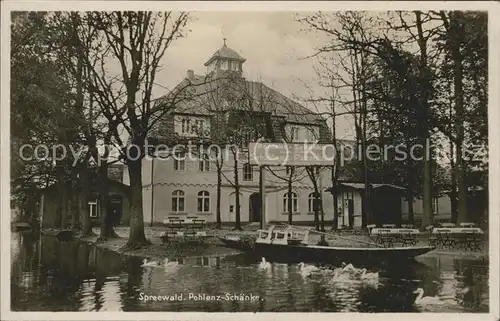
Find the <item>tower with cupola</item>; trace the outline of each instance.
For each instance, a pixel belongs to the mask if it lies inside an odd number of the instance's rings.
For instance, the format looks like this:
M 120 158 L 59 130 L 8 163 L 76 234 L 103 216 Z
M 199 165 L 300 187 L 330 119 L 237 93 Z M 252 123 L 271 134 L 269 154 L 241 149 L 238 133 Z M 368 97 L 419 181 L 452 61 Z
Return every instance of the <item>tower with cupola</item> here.
M 247 60 L 244 58 L 235 51 L 227 46 L 225 37 L 224 42 L 222 47 L 216 51 L 204 65 L 207 67 L 207 74 L 213 74 L 217 76 L 225 75 L 229 75 L 238 77 L 242 77 L 243 73 L 243 63 Z

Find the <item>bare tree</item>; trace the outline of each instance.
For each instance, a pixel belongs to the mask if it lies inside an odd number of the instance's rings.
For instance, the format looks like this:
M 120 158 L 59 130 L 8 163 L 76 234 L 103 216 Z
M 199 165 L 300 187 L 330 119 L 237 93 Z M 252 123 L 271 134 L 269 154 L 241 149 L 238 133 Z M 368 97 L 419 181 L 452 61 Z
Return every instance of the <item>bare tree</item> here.
M 175 88 L 171 94 L 156 102 L 152 97 L 156 74 L 160 67 L 160 62 L 169 46 L 178 38 L 182 36 L 189 17 L 186 13 L 160 12 L 92 12 L 84 15 L 85 23 L 98 32 L 102 40 L 97 44 L 92 52 L 81 52 L 86 66 L 90 71 L 88 87 L 95 97 L 103 116 L 107 121 L 113 144 L 117 146 L 123 160 L 128 167 L 130 180 L 130 233 L 126 248 L 135 248 L 150 244 L 145 235 L 142 208 L 142 160 L 147 153 L 146 144 L 149 131 L 164 114 L 174 109 L 177 103 L 189 95 L 183 88 Z M 113 64 L 118 67 L 119 72 L 114 75 L 110 68 Z

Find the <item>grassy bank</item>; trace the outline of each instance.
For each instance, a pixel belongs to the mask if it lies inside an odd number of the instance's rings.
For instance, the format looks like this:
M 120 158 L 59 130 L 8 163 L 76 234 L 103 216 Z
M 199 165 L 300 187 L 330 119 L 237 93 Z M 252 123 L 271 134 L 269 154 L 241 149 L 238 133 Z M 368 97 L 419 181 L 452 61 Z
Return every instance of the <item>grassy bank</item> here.
M 232 255 L 240 253 L 238 250 L 231 249 L 224 247 L 217 237 L 229 234 L 253 234 L 258 227 L 252 226 L 248 226 L 242 231 L 232 231 L 230 227 L 224 227 L 220 230 L 212 229 L 207 229 L 208 238 L 202 244 L 188 244 L 184 243 L 164 244 L 160 237 L 161 233 L 165 231 L 165 228 L 160 226 L 155 226 L 151 227 L 145 227 L 145 233 L 148 240 L 152 243 L 150 246 L 139 249 L 125 251 L 122 249 L 127 242 L 129 231 L 129 227 L 116 227 L 115 230 L 119 237 L 102 242 L 98 241 L 99 228 L 93 228 L 94 235 L 89 237 L 81 238 L 82 241 L 92 244 L 100 248 L 111 250 L 125 255 L 142 257 L 154 260 L 159 260 L 165 258 L 174 259 L 180 257 L 207 256 L 221 256 Z M 450 256 L 460 258 L 466 257 L 483 259 L 488 257 L 488 242 L 486 241 L 484 247 L 481 251 L 467 251 L 460 249 L 437 249 L 424 255 L 425 256 Z M 353 247 L 366 246 L 366 242 L 372 242 L 368 235 L 337 235 L 333 234 L 326 239 L 330 245 L 348 247 Z M 417 245 L 428 245 L 428 236 L 426 233 L 419 236 L 417 240 Z M 311 238 L 311 243 L 314 244 L 320 240 L 320 235 L 315 234 Z

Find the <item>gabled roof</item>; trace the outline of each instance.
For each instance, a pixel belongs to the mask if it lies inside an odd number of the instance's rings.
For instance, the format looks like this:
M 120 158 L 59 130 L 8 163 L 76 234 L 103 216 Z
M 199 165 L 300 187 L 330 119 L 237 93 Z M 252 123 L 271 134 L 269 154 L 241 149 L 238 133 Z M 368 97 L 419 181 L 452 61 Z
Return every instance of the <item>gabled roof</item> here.
M 172 94 L 166 95 L 158 100 L 159 105 L 163 103 L 167 104 L 170 98 L 177 95 L 175 110 L 171 113 L 178 114 L 204 115 L 208 116 L 213 115 L 214 110 L 222 111 L 225 109 L 238 109 L 256 112 L 261 112 L 268 113 L 274 116 L 279 116 L 284 117 L 287 122 L 315 125 L 321 124 L 324 120 L 321 116 L 266 85 L 260 82 L 249 81 L 241 77 L 222 77 L 216 78 L 211 75 L 203 76 L 195 75 L 189 79 L 185 78 L 182 82 L 177 85 Z M 180 95 L 174 92 L 182 92 Z M 183 96 L 179 101 L 179 96 Z
M 241 62 L 245 62 L 246 60 L 235 51 L 232 49 L 226 46 L 225 42 L 224 45 L 214 53 L 208 61 L 204 64 L 205 66 L 209 65 L 212 61 L 216 59 L 223 58 L 240 61 Z

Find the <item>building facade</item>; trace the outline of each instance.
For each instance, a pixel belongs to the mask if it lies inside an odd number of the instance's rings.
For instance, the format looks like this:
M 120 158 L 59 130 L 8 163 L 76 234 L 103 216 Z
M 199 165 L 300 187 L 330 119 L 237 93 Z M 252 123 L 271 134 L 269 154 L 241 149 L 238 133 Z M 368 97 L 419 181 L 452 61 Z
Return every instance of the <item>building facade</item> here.
M 237 169 L 240 191 L 240 216 L 242 222 L 259 222 L 261 203 L 259 191 L 259 167 L 249 165 L 248 144 L 260 138 L 273 142 L 297 143 L 307 141 L 320 143 L 329 141 L 329 130 L 323 118 L 262 83 L 246 80 L 243 76 L 244 58 L 225 44 L 206 61 L 206 75 L 196 75 L 193 70 L 188 70 L 185 77 L 176 88 L 189 88 L 191 98 L 177 104 L 173 112 L 166 114 L 154 127 L 152 138 L 160 143 L 166 142 L 170 145 L 193 140 L 199 142 L 201 138 L 222 147 L 223 162 L 201 158 L 201 151 L 194 155 L 183 153 L 164 153 L 162 157 L 143 160 L 143 206 L 145 223 L 162 222 L 172 216 L 181 217 L 196 216 L 204 218 L 208 222 L 216 222 L 218 172 L 221 176 L 220 209 L 222 223 L 235 222 L 236 209 L 235 182 L 235 161 Z M 266 183 L 265 222 L 288 221 L 288 200 L 292 206 L 293 222 L 310 222 L 314 220 L 314 188 L 312 180 L 303 167 L 294 168 L 277 165 L 265 171 L 264 178 Z M 333 219 L 333 196 L 325 190 L 331 180 L 330 168 L 315 169 L 314 178 L 321 193 L 324 219 L 329 221 Z M 227 135 L 229 126 L 233 129 L 230 135 L 238 134 L 240 139 L 237 143 L 239 149 L 236 157 L 227 146 L 227 139 L 221 133 Z M 290 198 L 286 195 L 289 177 L 293 182 L 293 192 Z M 129 178 L 124 177 L 125 184 Z M 168 102 L 168 96 L 163 99 Z

